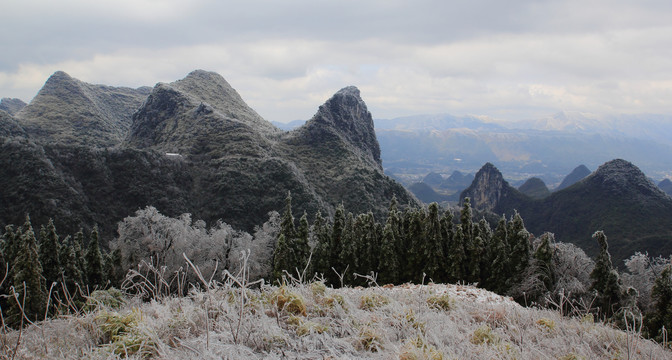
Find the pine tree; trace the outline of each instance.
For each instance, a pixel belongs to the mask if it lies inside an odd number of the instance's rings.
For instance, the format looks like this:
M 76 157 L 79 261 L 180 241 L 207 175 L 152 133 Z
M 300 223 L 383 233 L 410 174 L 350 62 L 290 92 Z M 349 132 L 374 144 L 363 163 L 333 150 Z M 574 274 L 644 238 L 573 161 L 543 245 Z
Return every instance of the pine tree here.
M 12 286 L 13 273 L 13 268 L 16 257 L 19 250 L 20 239 L 22 235 L 20 226 L 15 232 L 13 225 L 7 225 L 5 228 L 5 232 L 3 235 L 0 250 L 2 253 L 2 271 L 7 271 L 7 274 L 4 274 L 8 280 L 3 284 L 3 289 Z M 3 291 L 2 293 L 7 293 Z
M 648 336 L 659 342 L 663 343 L 663 327 L 667 330 L 672 329 L 672 265 L 668 264 L 657 278 L 651 292 L 651 296 L 655 303 L 654 310 L 646 316 L 646 325 Z
M 554 246 L 553 248 L 554 236 L 552 233 L 545 233 L 540 237 L 541 242 L 536 250 L 534 254 L 535 263 L 537 270 L 537 274 L 543 283 L 546 291 L 551 291 L 554 289 L 556 282 L 556 275 L 553 260 Z
M 518 212 L 516 211 L 509 222 L 507 232 L 507 237 L 510 247 L 509 263 L 511 276 L 510 277 L 510 287 L 520 283 L 522 280 L 523 275 L 529 264 L 530 258 L 530 245 L 529 240 L 530 234 L 525 228 L 522 218 Z
M 399 280 L 399 266 L 396 247 L 396 242 L 393 229 L 391 224 L 387 222 L 383 230 L 383 234 L 379 257 L 380 255 L 379 275 L 378 280 L 379 284 L 397 284 Z
M 111 286 L 116 287 L 120 285 L 122 281 L 124 276 L 122 266 L 122 259 L 121 250 L 117 248 L 112 251 L 105 254 L 104 259 L 104 275 L 107 280 Z
M 453 215 L 451 211 L 447 210 L 440 219 L 442 240 L 441 245 L 444 256 L 444 262 L 441 267 L 441 278 L 443 282 L 449 281 L 451 277 L 450 274 L 450 247 L 453 240 L 454 234 Z
M 445 257 L 443 249 L 442 238 L 441 224 L 439 216 L 439 208 L 437 202 L 432 202 L 428 208 L 428 214 L 425 223 L 425 240 L 423 250 L 423 256 L 424 263 L 423 272 L 426 273 L 429 278 L 437 282 L 441 282 L 445 280 L 441 277 L 442 267 L 445 263 Z
M 489 222 L 482 218 L 476 227 L 478 230 L 478 236 L 481 238 L 478 244 L 480 255 L 480 268 L 479 281 L 478 279 L 479 286 L 484 287 L 491 275 L 492 270 L 491 267 L 491 256 L 492 238 L 493 234 Z
M 485 287 L 489 290 L 494 291 L 500 294 L 504 294 L 508 289 L 507 280 L 510 275 L 508 262 L 509 256 L 509 252 L 507 244 L 507 226 L 506 219 L 503 215 L 499 221 L 492 238 L 492 243 L 490 251 L 491 271 L 490 276 L 486 282 Z
M 343 229 L 345 225 L 345 210 L 342 202 L 336 209 L 333 221 L 333 225 L 331 230 L 331 234 L 329 248 L 329 269 L 327 269 L 325 274 L 328 282 L 334 286 L 340 286 L 340 281 L 336 272 L 337 271 L 342 271 L 345 269 L 346 265 L 340 262 L 341 258 Z
M 61 268 L 61 263 L 59 259 L 59 254 L 60 242 L 52 219 L 50 218 L 46 228 L 43 226 L 40 233 L 39 255 L 43 270 L 43 274 L 48 288 L 51 284 L 60 281 Z
M 458 224 L 455 228 L 455 232 L 453 237 L 453 241 L 451 242 L 448 256 L 449 272 L 449 281 L 453 283 L 465 280 L 465 268 L 464 264 L 466 260 L 466 257 L 464 245 L 464 236 L 462 230 L 462 225 Z
M 607 238 L 603 231 L 596 231 L 593 236 L 597 241 L 600 247 L 600 253 L 596 259 L 595 266 L 589 277 L 593 280 L 590 290 L 596 291 L 598 295 L 596 301 L 597 306 L 599 307 L 604 317 L 610 318 L 614 312 L 620 308 L 621 293 L 621 287 L 619 275 L 613 267 L 608 247 Z
M 291 250 L 287 241 L 284 234 L 281 232 L 278 237 L 277 245 L 276 246 L 273 257 L 273 269 L 272 273 L 273 277 L 273 282 L 282 281 L 283 274 L 283 270 L 291 271 L 290 265 L 291 257 L 292 257 Z
M 292 214 L 292 201 L 291 194 L 289 191 L 285 200 L 285 210 L 282 217 L 281 226 L 281 232 L 285 237 L 287 239 L 294 239 L 296 236 L 296 231 L 294 222 L 294 218 Z
M 407 257 L 406 280 L 419 283 L 423 280 L 424 259 L 425 249 L 424 251 L 425 240 L 423 215 L 421 209 L 416 209 L 410 213 L 410 216 L 407 229 L 407 238 L 408 248 Z
M 82 275 L 82 280 L 86 280 L 86 260 L 84 254 L 85 246 L 84 248 L 83 240 L 84 238 L 83 229 L 80 228 L 78 232 L 74 236 L 72 244 L 76 262 L 76 266 L 80 271 Z M 83 286 L 87 285 L 82 283 L 82 287 Z
M 62 269 L 61 282 L 63 282 L 67 289 L 68 293 L 72 296 L 77 293 L 77 286 L 82 284 L 82 270 L 79 268 L 75 250 L 74 242 L 70 236 L 67 236 L 61 245 L 59 251 L 59 260 L 62 265 L 63 263 Z
M 308 242 L 309 232 L 309 226 L 306 211 L 302 216 L 299 221 L 299 227 L 296 233 L 296 238 L 294 242 L 296 258 L 294 260 L 294 267 L 301 271 L 308 265 L 308 261 L 310 256 L 310 246 Z
M 26 221 L 23 227 L 18 250 L 14 265 L 13 285 L 16 292 L 17 298 L 10 299 L 10 307 L 8 311 L 9 317 L 8 322 L 14 325 L 21 324 L 21 307 L 18 305 L 17 300 L 23 304 L 23 313 L 30 321 L 35 321 L 44 315 L 47 295 L 44 282 L 42 278 L 42 268 L 39 259 L 37 241 L 28 215 Z
M 313 237 L 315 241 L 315 246 L 313 256 L 313 273 L 320 274 L 326 278 L 331 271 L 331 265 L 330 261 L 331 253 L 331 238 L 328 225 L 322 216 L 319 209 L 315 216 L 312 228 Z
M 86 253 L 86 275 L 87 285 L 92 288 L 96 287 L 100 287 L 104 285 L 105 281 L 103 267 L 103 257 L 100 250 L 99 237 L 97 226 L 94 226 L 90 236 L 89 242 Z
M 341 269 L 336 269 L 341 272 L 345 281 L 344 284 L 347 285 L 351 284 L 351 274 L 354 272 L 358 265 L 359 258 L 358 247 L 358 243 L 355 237 L 355 230 L 354 226 L 355 220 L 352 213 L 347 213 L 342 231 L 341 242 L 341 252 L 339 258 Z
M 469 197 L 465 197 L 463 202 L 463 206 L 460 213 L 460 223 L 462 226 L 462 230 L 465 244 L 473 241 L 474 235 L 473 214 Z

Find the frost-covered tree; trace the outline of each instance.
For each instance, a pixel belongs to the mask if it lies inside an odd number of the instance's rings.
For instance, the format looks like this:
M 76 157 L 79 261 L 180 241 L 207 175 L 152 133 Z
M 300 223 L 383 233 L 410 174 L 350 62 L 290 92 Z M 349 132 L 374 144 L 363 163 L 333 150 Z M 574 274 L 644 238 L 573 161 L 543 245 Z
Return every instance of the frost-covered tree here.
M 47 226 L 42 226 L 40 231 L 39 256 L 43 271 L 43 275 L 46 281 L 46 286 L 49 287 L 53 283 L 60 281 L 61 267 L 61 263 L 59 259 L 59 250 L 60 246 L 59 237 L 56 231 L 53 219 L 49 219 Z
M 464 237 L 461 224 L 457 224 L 448 254 L 448 258 L 447 262 L 449 267 L 449 281 L 454 283 L 460 281 L 465 280 L 465 268 L 464 264 L 466 260 L 467 262 L 464 244 Z
M 494 291 L 500 294 L 504 294 L 508 289 L 508 285 L 507 280 L 510 275 L 509 256 L 509 252 L 507 242 L 507 228 L 506 219 L 503 215 L 499 221 L 493 235 L 489 253 L 490 255 L 491 267 L 490 265 L 491 271 L 490 275 L 484 284 L 487 289 Z
M 516 211 L 507 225 L 507 239 L 510 251 L 508 264 L 509 266 L 509 282 L 512 287 L 522 282 L 524 274 L 529 264 L 530 256 L 530 244 L 529 242 L 530 234 L 525 228 L 522 218 L 518 212 Z
M 667 265 L 661 273 L 656 279 L 652 289 L 651 296 L 654 301 L 654 307 L 653 311 L 647 314 L 646 321 L 648 335 L 661 343 L 664 337 L 663 328 L 667 330 L 672 328 L 672 265 Z
M 627 272 L 622 274 L 621 279 L 625 288 L 631 287 L 637 290 L 638 294 L 637 303 L 638 307 L 645 313 L 653 310 L 653 301 L 651 297 L 652 289 L 656 280 L 660 275 L 666 266 L 670 264 L 670 258 L 664 258 L 660 256 L 652 258 L 645 253 L 637 252 L 629 258 L 625 260 L 625 264 Z
M 91 288 L 103 286 L 105 283 L 103 256 L 100 249 L 99 240 L 99 236 L 97 226 L 95 226 L 92 231 L 89 240 L 85 257 L 86 265 L 85 275 L 87 283 L 86 285 Z
M 596 303 L 602 316 L 609 318 L 621 307 L 621 282 L 618 274 L 612 264 L 611 257 L 608 250 L 608 245 L 607 238 L 603 231 L 596 231 L 593 235 L 600 247 L 600 252 L 595 262 L 595 266 L 590 276 L 593 281 L 590 289 L 597 292 L 597 296 Z
M 380 260 L 378 280 L 379 284 L 395 284 L 399 282 L 399 266 L 396 249 L 396 242 L 393 228 L 390 222 L 387 222 L 383 230 L 383 236 L 381 242 L 381 246 L 379 254 Z
M 437 282 L 443 281 L 442 274 L 442 267 L 445 263 L 445 259 L 442 240 L 441 224 L 439 214 L 439 208 L 437 203 L 433 202 L 428 207 L 428 213 L 425 222 L 425 238 L 422 257 L 424 260 L 423 272 L 431 279 Z
M 76 257 L 74 242 L 70 236 L 67 236 L 60 246 L 59 253 L 59 259 L 62 266 L 62 270 L 59 281 L 66 287 L 68 294 L 73 297 L 77 292 L 77 286 L 83 286 L 82 275 L 82 270 L 79 266 L 79 262 Z M 65 291 L 62 287 L 58 291 Z
M 313 268 L 312 272 L 326 277 L 330 271 L 331 263 L 330 264 L 331 246 L 329 227 L 322 215 L 320 211 L 315 214 L 315 219 L 311 228 L 311 242 L 313 245 L 313 255 L 312 260 Z
M 35 321 L 44 316 L 47 296 L 45 285 L 42 276 L 42 269 L 39 258 L 37 241 L 28 215 L 21 231 L 21 236 L 19 240 L 16 256 L 14 263 L 13 279 L 12 280 L 14 292 L 9 295 L 16 295 L 10 299 L 7 322 L 15 326 L 21 323 L 21 319 L 23 315 L 31 321 Z

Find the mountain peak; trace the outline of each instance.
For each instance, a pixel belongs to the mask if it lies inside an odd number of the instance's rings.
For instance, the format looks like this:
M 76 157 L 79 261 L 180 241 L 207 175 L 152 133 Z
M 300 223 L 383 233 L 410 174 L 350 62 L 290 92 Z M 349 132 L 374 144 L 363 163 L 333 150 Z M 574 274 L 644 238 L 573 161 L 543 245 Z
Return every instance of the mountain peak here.
M 533 198 L 538 199 L 547 197 L 550 193 L 545 183 L 541 179 L 536 177 L 533 177 L 529 179 L 517 189 L 524 194 Z
M 583 181 L 595 184 L 599 184 L 605 191 L 622 196 L 631 196 L 655 195 L 666 196 L 655 184 L 654 185 L 637 166 L 623 159 L 616 159 L 605 163 L 599 167 L 594 173 L 584 179 Z
M 561 183 L 555 190 L 556 191 L 561 190 L 570 186 L 581 180 L 587 176 L 592 172 L 584 165 L 580 165 L 575 168 L 572 172 L 565 177 Z
M 360 95 L 360 91 L 354 86 L 348 86 L 338 91 L 320 107 L 312 119 L 294 133 L 296 140 L 300 142 L 304 142 L 313 144 L 320 143 L 330 144 L 337 139 L 354 149 L 382 170 L 382 163 L 380 149 L 376 136 L 372 117 Z
M 0 109 L 6 112 L 11 115 L 15 115 L 19 111 L 24 108 L 27 104 L 21 100 L 17 98 L 2 98 L 0 101 Z
M 476 209 L 490 211 L 494 210 L 497 206 L 501 198 L 509 191 L 510 185 L 504 179 L 502 174 L 492 163 L 488 162 L 482 166 L 480 170 L 476 174 L 472 184 L 461 193 L 460 198 L 461 203 L 465 197 L 470 197 L 472 206 Z

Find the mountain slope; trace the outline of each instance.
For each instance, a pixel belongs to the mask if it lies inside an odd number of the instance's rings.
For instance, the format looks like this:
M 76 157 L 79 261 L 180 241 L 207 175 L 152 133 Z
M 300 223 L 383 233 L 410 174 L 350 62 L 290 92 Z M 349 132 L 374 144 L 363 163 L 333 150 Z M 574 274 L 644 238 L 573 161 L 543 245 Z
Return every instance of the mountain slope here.
M 64 72 L 58 71 L 50 77 L 34 99 L 26 106 L 16 113 L 15 117 L 30 136 L 34 139 L 45 142 L 59 142 L 91 146 L 108 147 L 118 145 L 124 137 L 131 123 L 131 116 L 142 103 L 149 92 L 148 88 L 133 89 L 100 85 L 91 85 L 73 78 Z
M 11 115 L 15 115 L 15 114 L 26 106 L 26 103 L 19 99 L 13 98 L 2 98 L 0 101 L 0 110 L 4 111 Z
M 670 196 L 672 197 L 672 181 L 669 180 L 671 179 L 663 179 L 658 185 L 658 187 Z
M 580 165 L 574 169 L 571 173 L 566 176 L 560 184 L 555 190 L 556 191 L 561 190 L 568 187 L 581 180 L 587 176 L 592 172 L 584 165 Z
M 550 191 L 542 180 L 536 177 L 532 177 L 519 187 L 518 190 L 522 193 L 532 198 L 537 199 L 541 199 L 546 197 L 550 195 Z

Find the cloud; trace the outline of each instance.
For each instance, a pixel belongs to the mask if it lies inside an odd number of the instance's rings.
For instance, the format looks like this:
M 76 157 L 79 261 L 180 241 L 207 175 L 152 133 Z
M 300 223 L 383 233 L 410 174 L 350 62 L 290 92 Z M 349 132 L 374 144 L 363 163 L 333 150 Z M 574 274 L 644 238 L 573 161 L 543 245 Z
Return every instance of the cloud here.
M 507 118 L 534 117 L 562 110 L 605 112 L 672 112 L 669 100 L 672 89 L 672 25 L 668 24 L 672 6 L 665 1 L 632 2 L 623 0 L 567 1 L 488 1 L 456 2 L 434 1 L 412 2 L 396 0 L 323 2 L 298 0 L 276 1 L 251 0 L 246 2 L 125 0 L 113 2 L 102 1 L 66 0 L 57 3 L 28 0 L 8 3 L 0 16 L 0 42 L 5 50 L 0 61 L 0 96 L 32 98 L 49 75 L 58 69 L 87 82 L 134 87 L 178 80 L 197 67 L 221 73 L 252 107 L 269 120 L 285 121 L 310 118 L 321 103 L 343 86 L 357 85 L 375 117 L 391 117 L 421 113 L 451 112 L 458 114 L 470 113 Z

